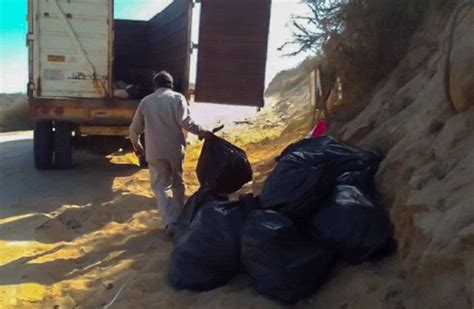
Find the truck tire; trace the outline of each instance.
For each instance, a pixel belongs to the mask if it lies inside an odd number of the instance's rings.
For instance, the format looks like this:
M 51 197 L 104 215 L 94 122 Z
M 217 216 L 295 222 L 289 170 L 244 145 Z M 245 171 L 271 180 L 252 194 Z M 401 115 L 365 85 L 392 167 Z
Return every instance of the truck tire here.
M 54 157 L 54 167 L 58 169 L 68 169 L 72 167 L 72 124 L 67 122 L 58 121 L 55 126 L 54 143 L 54 150 L 55 148 Z
M 34 132 L 33 148 L 34 154 L 34 161 L 36 169 L 43 170 L 52 168 L 53 152 L 53 138 L 52 121 L 40 121 L 35 123 Z

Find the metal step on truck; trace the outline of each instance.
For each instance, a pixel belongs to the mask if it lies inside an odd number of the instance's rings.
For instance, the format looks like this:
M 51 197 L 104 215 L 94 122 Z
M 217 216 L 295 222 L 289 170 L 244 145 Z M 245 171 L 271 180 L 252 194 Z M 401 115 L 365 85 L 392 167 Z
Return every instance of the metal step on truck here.
M 27 41 L 29 52 L 29 81 L 27 85 L 31 117 L 34 121 L 34 162 L 37 169 L 66 169 L 72 167 L 72 152 L 74 147 L 84 147 L 106 154 L 127 146 L 128 126 L 141 99 L 153 91 L 151 82 L 153 73 L 163 70 L 169 71 L 174 77 L 176 90 L 188 96 L 193 92 L 196 102 L 244 105 L 262 107 L 263 100 L 268 34 L 272 0 L 176 0 L 148 21 L 114 19 L 114 0 L 28 0 L 28 26 Z M 199 42 L 191 42 L 193 9 L 196 5 L 200 5 L 199 28 Z M 190 89 L 191 52 L 197 52 L 197 69 L 195 89 Z

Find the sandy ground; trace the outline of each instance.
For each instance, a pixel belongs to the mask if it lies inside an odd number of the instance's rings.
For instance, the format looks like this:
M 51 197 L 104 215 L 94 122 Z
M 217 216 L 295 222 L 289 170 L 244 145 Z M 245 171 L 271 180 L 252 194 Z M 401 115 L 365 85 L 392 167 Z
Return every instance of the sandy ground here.
M 0 136 L 0 308 L 99 308 L 109 303 L 121 292 L 110 308 L 276 308 L 282 306 L 260 296 L 252 289 L 248 278 L 243 274 L 221 289 L 199 294 L 186 291 L 176 291 L 167 284 L 167 270 L 172 243 L 164 236 L 158 211 L 150 189 L 148 171 L 136 167 L 136 158 L 130 154 L 119 154 L 106 158 L 94 156 L 84 152 L 76 152 L 74 160 L 77 166 L 67 171 L 38 171 L 33 168 L 31 131 Z M 368 264 L 350 268 L 341 268 L 314 298 L 300 303 L 298 307 L 343 308 L 405 308 L 401 299 L 407 297 L 403 285 L 397 277 L 397 261 L 393 257 L 380 264 Z M 304 136 L 308 129 L 305 114 L 293 115 L 293 123 L 285 122 L 285 116 L 276 109 L 264 109 L 256 119 L 236 126 L 227 126 L 222 135 L 247 151 L 254 170 L 254 182 L 244 187 L 243 191 L 258 193 L 263 181 L 273 165 L 273 159 L 287 144 Z M 201 145 L 195 140 L 188 148 L 185 166 L 185 176 L 188 196 L 198 188 L 194 171 Z M 209 125 L 213 125 L 214 119 L 209 119 Z

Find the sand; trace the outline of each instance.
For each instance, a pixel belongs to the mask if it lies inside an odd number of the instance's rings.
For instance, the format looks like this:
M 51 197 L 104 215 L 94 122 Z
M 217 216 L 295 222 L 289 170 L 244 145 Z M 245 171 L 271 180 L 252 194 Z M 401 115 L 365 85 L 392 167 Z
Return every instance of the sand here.
M 37 171 L 32 167 L 32 140 L 11 140 L 10 136 L 0 147 L 0 308 L 101 308 L 114 300 L 110 308 L 277 308 L 282 306 L 257 294 L 252 288 L 248 277 L 242 274 L 224 287 L 205 293 L 177 291 L 168 285 L 167 272 L 172 245 L 161 229 L 162 223 L 149 184 L 148 170 L 137 168 L 137 161 L 133 154 L 118 153 L 105 159 L 82 152 L 76 153 L 74 169 L 67 171 Z M 255 173 L 255 180 L 243 188 L 241 192 L 259 192 L 263 181 L 274 164 L 274 159 L 286 145 L 302 137 L 309 131 L 308 108 L 293 108 L 291 102 L 277 100 L 273 106 L 263 110 L 257 117 L 238 125 L 228 124 L 221 135 L 247 151 Z M 376 265 L 371 264 L 337 270 L 331 280 L 311 299 L 300 303 L 298 307 L 343 308 L 363 308 L 376 307 L 399 308 L 400 299 L 406 294 L 397 276 L 397 260 L 390 260 Z M 194 139 L 188 149 L 185 165 L 185 178 L 188 197 L 199 187 L 194 171 L 202 144 Z

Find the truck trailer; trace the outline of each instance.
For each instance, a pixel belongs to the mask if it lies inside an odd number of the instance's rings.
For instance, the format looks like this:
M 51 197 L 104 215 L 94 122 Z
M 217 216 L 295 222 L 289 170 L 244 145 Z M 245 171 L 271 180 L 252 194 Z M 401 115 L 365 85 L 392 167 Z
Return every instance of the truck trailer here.
M 165 70 L 175 76 L 175 89 L 188 97 L 193 93 L 196 102 L 203 102 L 263 107 L 263 100 L 271 0 L 175 0 L 148 21 L 114 19 L 114 0 L 28 0 L 28 30 L 27 37 L 29 68 L 29 79 L 27 87 L 30 116 L 34 122 L 34 162 L 37 169 L 66 169 L 72 167 L 72 149 L 75 144 L 99 149 L 106 154 L 127 143 L 128 127 L 141 98 L 152 92 L 151 80 L 154 73 Z M 191 42 L 193 9 L 196 4 L 200 5 L 199 42 Z M 190 76 L 191 54 L 194 50 L 198 53 L 195 89 L 190 89 Z

